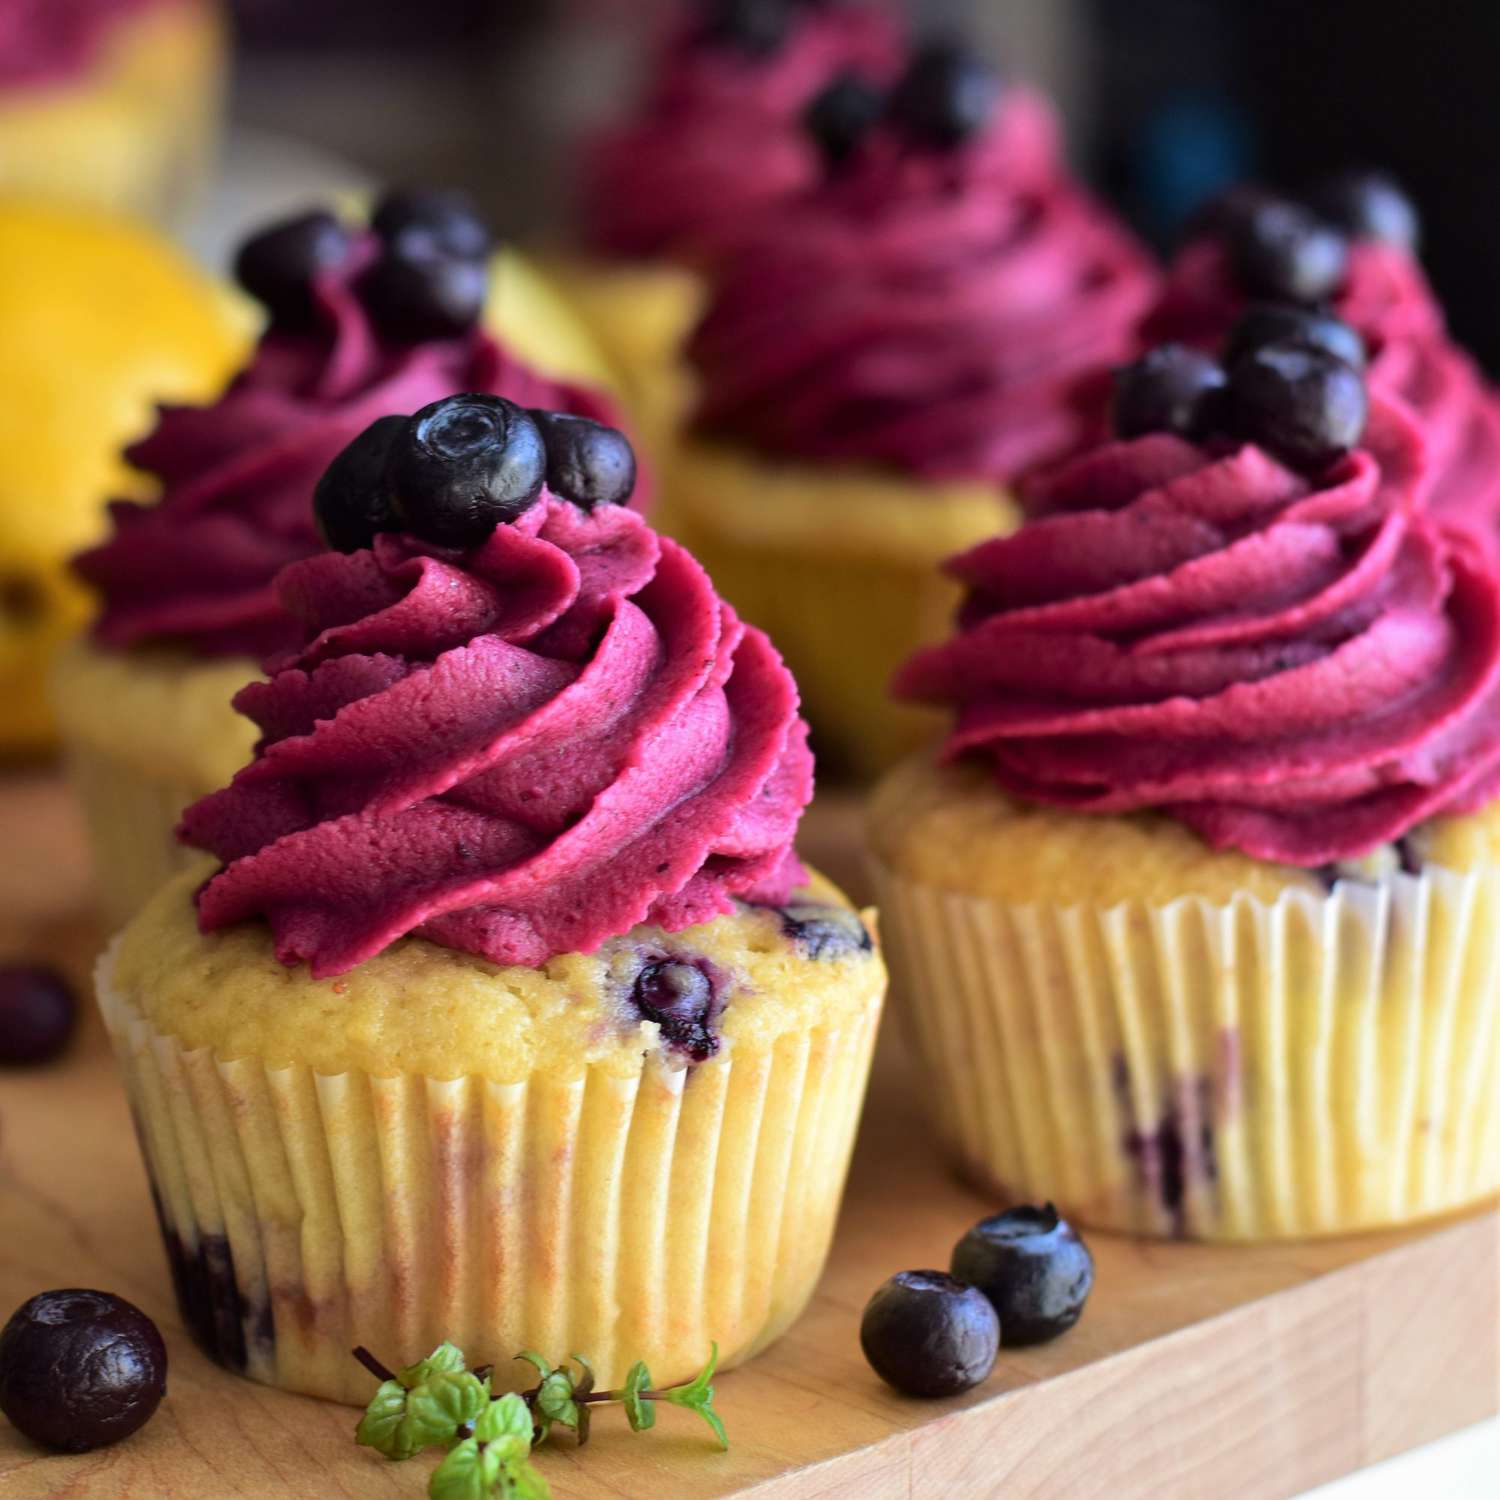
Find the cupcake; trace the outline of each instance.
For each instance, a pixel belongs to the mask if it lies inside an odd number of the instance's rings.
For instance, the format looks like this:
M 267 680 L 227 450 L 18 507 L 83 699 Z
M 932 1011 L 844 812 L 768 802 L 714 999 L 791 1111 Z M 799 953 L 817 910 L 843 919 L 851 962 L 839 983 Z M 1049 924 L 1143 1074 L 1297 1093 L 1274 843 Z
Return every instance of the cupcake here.
M 1169 268 L 1160 302 L 1145 323 L 1147 340 L 1178 340 L 1200 348 L 1218 345 L 1242 322 L 1251 336 L 1279 323 L 1282 336 L 1326 311 L 1351 326 L 1362 340 L 1372 389 L 1406 406 L 1423 432 L 1428 450 L 1424 503 L 1444 520 L 1469 526 L 1487 547 L 1500 541 L 1500 400 L 1472 359 L 1447 336 L 1444 316 L 1417 259 L 1420 220 L 1403 190 L 1381 173 L 1341 173 L 1316 186 L 1305 205 L 1245 187 L 1216 202 Z M 1318 338 L 1315 322 L 1306 336 Z
M 940 755 L 908 760 L 876 790 L 868 823 L 892 964 L 947 1147 L 967 1177 L 1004 1199 L 1052 1197 L 1073 1217 L 1102 1228 L 1230 1242 L 1334 1234 L 1406 1223 L 1473 1203 L 1500 1185 L 1500 717 L 1500 580 L 1487 553 L 1423 509 L 1425 442 L 1405 408 L 1366 395 L 1357 371 L 1314 348 L 1272 342 L 1246 355 L 1223 385 L 1156 358 L 1123 376 L 1117 409 L 1140 414 L 1155 398 L 1158 430 L 1104 443 L 1027 485 L 1036 520 L 949 563 L 966 596 L 953 638 L 913 656 L 896 690 L 956 712 Z
M 919 50 L 888 99 L 846 82 L 818 100 L 808 120 L 825 153 L 825 172 L 717 268 L 707 312 L 688 347 L 702 390 L 693 424 L 670 461 L 668 523 L 696 550 L 740 612 L 773 632 L 802 686 L 820 755 L 848 772 L 871 775 L 932 731 L 932 717 L 887 703 L 883 684 L 907 652 L 946 631 L 957 593 L 936 571 L 940 559 L 1010 523 L 1009 486 L 1018 474 L 1076 444 L 1087 413 L 1074 391 L 1082 375 L 1127 354 L 1155 286 L 1149 262 L 1123 230 L 1064 173 L 1051 108 L 1025 86 L 1005 87 L 980 60 L 954 47 Z
M 581 252 L 558 265 L 565 284 L 621 370 L 636 417 L 652 435 L 675 421 L 687 399 L 680 349 L 702 306 L 700 267 L 780 201 L 811 183 L 820 173 L 818 157 L 799 126 L 803 110 L 822 88 L 846 70 L 883 78 L 895 67 L 900 35 L 892 17 L 879 4 L 808 4 L 785 0 L 688 0 L 675 6 L 650 44 L 646 85 L 629 115 L 584 144 L 580 187 Z
M 727 1362 L 746 1359 L 788 1327 L 811 1293 L 829 1243 L 886 983 L 868 924 L 792 852 L 813 774 L 794 683 L 765 636 L 740 622 L 690 555 L 625 506 L 630 452 L 617 432 L 563 416 L 533 420 L 505 399 L 464 394 L 370 429 L 337 461 L 317 491 L 324 526 L 348 547 L 290 565 L 277 584 L 300 641 L 235 699 L 261 736 L 249 765 L 183 817 L 182 836 L 218 862 L 209 879 L 179 874 L 130 923 L 99 968 L 99 996 L 124 1072 L 186 1321 L 218 1360 L 267 1383 L 336 1400 L 364 1401 L 369 1381 L 347 1352 L 358 1343 L 401 1363 L 448 1339 L 499 1365 L 523 1348 L 584 1355 L 609 1387 L 639 1358 L 665 1381 L 690 1375 L 716 1342 Z
M 353 231 L 322 211 L 271 227 L 245 244 L 238 261 L 239 278 L 267 307 L 271 322 L 251 360 L 213 405 L 165 408 L 154 431 L 128 451 L 129 459 L 158 484 L 158 500 L 114 504 L 112 536 L 77 559 L 77 571 L 102 600 L 91 633 L 67 650 L 56 675 L 55 696 L 74 778 L 88 816 L 106 915 L 117 926 L 184 860 L 171 834 L 182 808 L 224 782 L 250 756 L 254 730 L 228 704 L 262 658 L 293 643 L 299 630 L 277 599 L 272 583 L 283 566 L 322 549 L 309 499 L 331 457 L 372 421 L 460 391 L 503 394 L 520 403 L 607 418 L 608 402 L 586 390 L 541 377 L 512 357 L 477 321 L 486 298 L 488 235 L 471 213 L 448 198 L 400 193 L 377 205 L 371 231 Z
M 0 0 L 0 191 L 19 192 L 165 220 L 180 213 L 206 181 L 216 146 L 225 83 L 226 37 L 219 5 L 208 0 Z
M 184 258 L 146 229 L 92 211 L 14 201 L 0 204 L 0 366 L 7 426 L 0 447 L 0 755 L 50 749 L 56 733 L 44 686 L 55 652 L 86 617 L 86 595 L 68 574 L 67 558 L 102 534 L 109 495 L 141 493 L 141 481 L 119 458 L 120 447 L 149 423 L 155 401 L 200 401 L 219 388 L 242 354 L 246 338 L 223 298 Z

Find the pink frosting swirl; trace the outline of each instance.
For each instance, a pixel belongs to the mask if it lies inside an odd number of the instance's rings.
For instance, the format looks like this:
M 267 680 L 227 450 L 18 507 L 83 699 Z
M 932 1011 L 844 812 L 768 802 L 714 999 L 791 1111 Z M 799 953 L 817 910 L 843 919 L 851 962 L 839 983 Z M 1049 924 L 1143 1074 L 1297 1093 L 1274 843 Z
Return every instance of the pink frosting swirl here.
M 1423 501 L 1447 522 L 1469 526 L 1486 546 L 1500 544 L 1500 399 L 1471 359 L 1447 337 L 1443 314 L 1418 263 L 1405 249 L 1375 240 L 1357 240 L 1351 245 L 1348 275 L 1333 304 L 1334 313 L 1361 333 L 1369 352 L 1371 389 L 1406 406 L 1421 427 L 1429 447 Z M 1143 327 L 1148 342 L 1175 340 L 1206 348 L 1216 347 L 1248 303 L 1234 282 L 1222 239 L 1211 234 L 1187 244 L 1170 268 L 1162 297 Z
M 613 257 L 693 260 L 731 243 L 766 208 L 814 181 L 821 174 L 819 156 L 801 128 L 801 111 L 826 84 L 848 69 L 881 81 L 893 75 L 900 55 L 900 31 L 890 14 L 877 5 L 802 6 L 785 45 L 763 58 L 702 40 L 696 6 L 676 18 L 659 47 L 652 81 L 638 111 L 591 143 L 585 157 L 582 201 L 585 239 L 596 252 Z
M 563 952 L 587 951 L 647 920 L 674 931 L 731 910 L 735 899 L 782 904 L 804 876 L 791 844 L 812 787 L 812 764 L 793 680 L 763 633 L 742 624 L 692 557 L 629 510 L 604 506 L 590 515 L 545 493 L 539 503 L 469 554 L 444 551 L 403 536 L 379 536 L 373 551 L 322 555 L 290 566 L 278 584 L 284 603 L 305 625 L 305 644 L 235 699 L 264 732 L 254 760 L 224 789 L 187 810 L 180 834 L 225 864 L 199 896 L 200 923 L 206 931 L 259 916 L 270 923 L 282 962 L 307 961 L 316 977 L 341 973 L 409 933 L 504 964 L 538 965 Z
M 321 549 L 311 507 L 312 490 L 330 462 L 352 438 L 380 416 L 410 411 L 459 390 L 498 394 L 526 406 L 562 409 L 614 423 L 608 401 L 580 388 L 544 379 L 518 362 L 481 328 L 461 338 L 418 344 L 383 343 L 353 288 L 375 251 L 371 236 L 338 272 L 321 277 L 316 289 L 321 331 L 311 336 L 268 331 L 252 361 L 212 407 L 165 407 L 155 431 L 128 451 L 131 461 L 161 482 L 157 503 L 116 502 L 109 507 L 115 533 L 76 561 L 77 572 L 101 593 L 103 604 L 93 632 L 100 645 L 121 649 L 152 641 L 187 645 L 200 655 L 266 654 L 294 643 L 298 628 L 277 602 L 273 582 L 282 568 Z
M 848 165 L 782 208 L 719 267 L 710 306 L 688 349 L 703 383 L 699 424 L 779 455 L 823 461 L 868 461 L 924 476 L 1002 480 L 1075 445 L 1090 417 L 1076 390 L 1081 376 L 1132 351 L 1136 324 L 1157 290 L 1150 262 L 1121 226 L 1061 174 L 1053 112 L 1038 95 L 1012 85 L 987 132 L 949 152 L 912 149 L 892 130 L 880 130 Z
M 1214 847 L 1236 847 L 1256 857 L 1312 867 L 1362 855 L 1436 813 L 1472 810 L 1500 791 L 1500 577 L 1466 535 L 1443 532 L 1418 503 L 1422 439 L 1401 408 L 1376 401 L 1364 445 L 1313 484 L 1251 446 L 1202 449 L 1166 434 L 1106 445 L 1036 480 L 1031 498 L 1042 518 L 954 559 L 949 568 L 969 589 L 957 636 L 916 656 L 899 674 L 899 693 L 958 707 L 945 755 L 983 755 L 1002 786 L 1033 801 L 1106 814 L 1155 807 L 1184 821 Z
M 95 60 L 114 25 L 152 7 L 186 0 L 0 0 L 0 87 L 44 85 L 73 77 L 85 71 Z

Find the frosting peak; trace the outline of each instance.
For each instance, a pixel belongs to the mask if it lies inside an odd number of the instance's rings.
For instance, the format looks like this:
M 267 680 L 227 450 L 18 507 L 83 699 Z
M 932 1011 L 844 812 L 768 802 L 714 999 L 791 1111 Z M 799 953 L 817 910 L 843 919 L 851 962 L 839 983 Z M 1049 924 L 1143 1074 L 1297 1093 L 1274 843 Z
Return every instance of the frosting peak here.
M 181 835 L 225 862 L 200 895 L 200 920 L 206 931 L 257 916 L 269 921 L 283 962 L 307 961 L 317 977 L 344 971 L 410 933 L 505 964 L 539 965 L 566 951 L 586 951 L 646 920 L 674 931 L 731 910 L 735 899 L 783 904 L 802 876 L 791 842 L 811 791 L 812 765 L 793 681 L 764 635 L 739 620 L 689 554 L 628 510 L 607 505 L 589 514 L 544 492 L 542 500 L 467 554 L 440 549 L 405 536 L 378 536 L 372 550 L 307 558 L 282 574 L 279 595 L 303 626 L 303 642 L 235 700 L 264 732 L 253 762 L 227 787 L 187 811 Z

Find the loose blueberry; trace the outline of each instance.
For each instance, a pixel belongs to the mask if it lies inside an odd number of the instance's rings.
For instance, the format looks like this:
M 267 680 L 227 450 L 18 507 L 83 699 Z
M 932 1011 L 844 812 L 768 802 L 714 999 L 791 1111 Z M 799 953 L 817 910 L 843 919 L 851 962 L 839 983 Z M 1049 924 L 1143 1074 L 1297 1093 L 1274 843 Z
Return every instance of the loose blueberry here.
M 394 443 L 406 425 L 406 417 L 388 416 L 375 420 L 334 459 L 315 487 L 313 504 L 317 528 L 326 545 L 335 552 L 350 553 L 369 547 L 378 533 L 400 529 L 388 472 L 388 461 Z
M 167 1354 L 161 1335 L 152 1320 L 130 1303 L 109 1293 L 73 1289 L 42 1292 L 18 1308 L 0 1334 L 0 1410 L 23 1434 L 41 1445 L 72 1452 L 88 1451 L 129 1437 L 153 1415 L 166 1390 Z
M 877 122 L 884 108 L 882 93 L 875 85 L 858 73 L 850 71 L 842 74 L 815 96 L 804 112 L 804 125 L 829 164 L 839 165 L 851 157 Z
M 941 1398 L 961 1394 L 985 1380 L 993 1369 L 1001 1338 L 1001 1323 L 985 1294 L 938 1270 L 916 1270 L 897 1273 L 879 1288 L 865 1308 L 859 1333 L 866 1360 L 883 1380 L 905 1394 L 927 1398 Z
M 391 340 L 411 343 L 459 337 L 475 328 L 481 316 L 488 292 L 488 271 L 484 262 L 445 255 L 431 245 L 404 240 L 389 246 L 360 282 L 360 294 L 380 332 Z
M 1218 425 L 1226 379 L 1223 369 L 1209 356 L 1173 343 L 1149 350 L 1141 358 L 1115 372 L 1112 417 L 1115 434 L 1124 440 L 1159 431 L 1199 440 Z
M 1244 182 L 1215 195 L 1202 204 L 1192 216 L 1190 234 L 1213 234 L 1228 237 L 1238 233 L 1249 219 L 1267 204 L 1278 201 L 1266 188 Z
M 553 493 L 591 511 L 599 505 L 624 505 L 633 493 L 637 475 L 636 457 L 629 441 L 621 431 L 584 417 L 533 409 L 529 414 L 541 433 L 547 454 L 546 483 Z
M 402 528 L 441 546 L 474 547 L 490 537 L 497 525 L 514 521 L 538 499 L 545 476 L 547 456 L 540 432 L 526 411 L 503 398 L 485 394 L 459 394 L 434 402 L 407 418 L 392 442 L 387 470 L 394 494 L 396 514 Z
M 1078 1321 L 1093 1285 L 1094 1265 L 1090 1251 L 1072 1228 L 1049 1203 L 1043 1208 L 1020 1206 L 978 1222 L 956 1245 L 950 1267 L 953 1277 L 982 1291 L 997 1310 L 1005 1346 L 1036 1345 L 1060 1336 Z
M 235 275 L 241 286 L 265 306 L 275 328 L 300 332 L 314 325 L 314 306 L 311 287 L 316 274 L 336 268 L 345 261 L 352 245 L 351 236 L 334 215 L 320 210 L 278 223 L 244 241 L 235 260 Z
M 1412 201 L 1390 175 L 1376 171 L 1349 171 L 1330 177 L 1316 187 L 1310 196 L 1314 207 L 1330 221 L 1352 237 L 1381 240 L 1412 252 L 1418 249 L 1421 235 L 1420 218 Z
M 1233 270 L 1241 288 L 1252 297 L 1311 304 L 1326 300 L 1338 289 L 1347 269 L 1348 244 L 1342 233 L 1295 204 L 1272 201 L 1252 212 L 1227 239 Z
M 636 976 L 631 995 L 632 1002 L 644 1017 L 658 1024 L 666 1040 L 685 1051 L 696 1061 L 703 1061 L 717 1053 L 720 1041 L 712 1028 L 715 1001 L 714 986 L 708 975 L 697 964 L 675 959 L 665 959 L 647 963 Z
M 1368 415 L 1368 395 L 1359 372 L 1323 351 L 1292 344 L 1270 344 L 1254 350 L 1237 360 L 1230 372 L 1228 397 L 1230 428 L 1238 437 L 1256 444 L 1292 467 L 1313 475 L 1356 447 L 1363 433 Z
M 492 238 L 468 193 L 450 190 L 397 189 L 386 194 L 377 205 L 370 226 L 388 246 L 418 247 L 455 259 L 476 261 L 486 259 L 492 247 Z
M 952 148 L 982 130 L 991 118 L 1000 93 L 999 77 L 982 59 L 958 44 L 937 41 L 920 49 L 895 87 L 890 103 L 891 114 L 910 139 L 937 148 Z
M 0 965 L 0 1063 L 35 1064 L 52 1060 L 64 1050 L 73 1033 L 78 1013 L 77 997 L 67 980 L 55 970 L 39 965 Z
M 831 960 L 860 952 L 871 952 L 873 944 L 869 931 L 856 913 L 848 909 L 812 903 L 798 903 L 780 909 L 783 931 L 808 959 Z
M 786 41 L 793 23 L 792 9 L 787 0 L 708 0 L 704 7 L 703 36 L 711 42 L 734 48 L 752 57 L 767 57 L 780 50 Z
M 1270 343 L 1289 343 L 1322 350 L 1356 369 L 1364 369 L 1366 352 L 1363 340 L 1355 329 L 1326 311 L 1284 303 L 1255 303 L 1239 318 L 1231 331 L 1224 352 L 1225 364 L 1229 365 L 1246 353 Z

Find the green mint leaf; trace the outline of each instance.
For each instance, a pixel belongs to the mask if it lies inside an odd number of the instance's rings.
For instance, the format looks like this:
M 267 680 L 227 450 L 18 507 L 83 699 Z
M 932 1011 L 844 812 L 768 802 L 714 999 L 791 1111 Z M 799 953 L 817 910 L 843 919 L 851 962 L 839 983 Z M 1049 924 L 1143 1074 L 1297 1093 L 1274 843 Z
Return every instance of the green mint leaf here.
M 398 1380 L 382 1382 L 356 1428 L 356 1442 L 374 1449 L 392 1460 L 410 1459 L 419 1449 L 410 1445 L 402 1430 L 408 1392 Z
M 497 1492 L 502 1500 L 551 1500 L 551 1491 L 545 1479 L 529 1462 L 522 1460 L 506 1466 L 501 1470 L 501 1482 Z
M 403 1439 L 418 1448 L 449 1445 L 458 1435 L 459 1429 L 477 1418 L 489 1403 L 489 1384 L 463 1369 L 458 1371 L 433 1374 L 413 1389 L 407 1396 L 405 1416 L 400 1429 Z
M 580 1404 L 576 1406 L 577 1418 L 574 1428 L 578 1446 L 585 1446 L 589 1440 L 591 1425 L 591 1407 L 587 1404 Z
M 454 1446 L 431 1476 L 428 1489 L 429 1500 L 491 1500 L 496 1493 L 506 1493 L 499 1487 L 505 1467 L 500 1455 L 486 1448 L 473 1438 L 467 1438 Z
M 444 1341 L 426 1359 L 397 1371 L 398 1379 L 408 1390 L 433 1375 L 441 1373 L 455 1373 L 464 1369 L 466 1364 L 463 1353 L 454 1344 Z
M 702 1371 L 690 1382 L 662 1394 L 679 1404 L 695 1408 L 700 1399 L 712 1400 L 713 1390 L 711 1383 L 718 1359 L 718 1347 L 716 1342 L 711 1344 L 710 1357 Z
M 574 1389 L 575 1395 L 584 1395 L 592 1393 L 595 1387 L 595 1375 L 592 1367 L 588 1361 L 580 1355 L 574 1353 L 569 1357 L 579 1368 L 582 1373 L 580 1377 L 574 1381 Z
M 517 1360 L 525 1361 L 533 1365 L 536 1369 L 540 1377 L 544 1380 L 552 1373 L 552 1366 L 544 1357 L 535 1351 L 528 1350 L 521 1352 L 513 1357 Z
M 710 1427 L 714 1433 L 722 1449 L 727 1451 L 730 1445 L 724 1423 L 717 1413 L 709 1403 L 705 1402 L 693 1407 Z
M 573 1398 L 574 1390 L 572 1379 L 565 1370 L 555 1370 L 543 1377 L 535 1401 L 536 1409 L 540 1416 L 550 1422 L 556 1422 L 575 1429 L 578 1422 L 578 1408 Z
M 642 1392 L 650 1388 L 651 1380 L 649 1370 L 643 1361 L 637 1361 L 628 1373 L 621 1397 L 631 1429 L 637 1432 L 649 1430 L 655 1423 L 654 1403 L 643 1398 Z
M 507 1453 L 516 1452 L 523 1458 L 531 1450 L 533 1431 L 533 1417 L 524 1399 L 517 1393 L 509 1393 L 491 1401 L 475 1420 L 474 1435 L 478 1440 L 496 1445 Z

